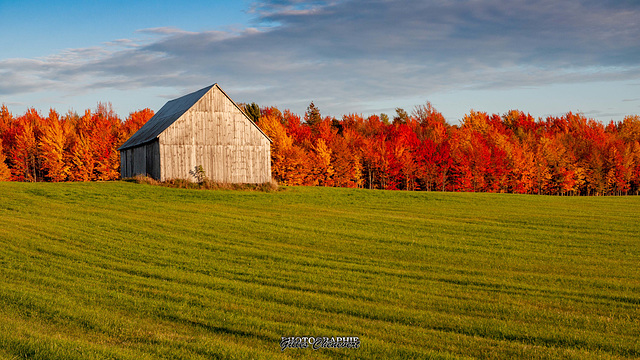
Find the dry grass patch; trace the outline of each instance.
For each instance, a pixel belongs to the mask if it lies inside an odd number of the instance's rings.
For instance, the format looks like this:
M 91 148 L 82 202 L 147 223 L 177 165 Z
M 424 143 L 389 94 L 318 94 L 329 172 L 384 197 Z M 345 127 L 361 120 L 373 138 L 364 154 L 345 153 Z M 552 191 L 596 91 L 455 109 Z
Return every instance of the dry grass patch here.
M 186 179 L 174 179 L 163 181 L 156 180 L 148 176 L 136 175 L 135 177 L 124 179 L 124 181 L 133 182 L 139 184 L 143 184 L 161 186 L 172 188 L 193 189 L 216 190 L 238 190 L 257 191 L 268 192 L 281 190 L 275 180 L 273 179 L 269 182 L 257 184 L 231 183 L 224 183 L 213 181 L 205 177 L 201 182 L 196 182 Z

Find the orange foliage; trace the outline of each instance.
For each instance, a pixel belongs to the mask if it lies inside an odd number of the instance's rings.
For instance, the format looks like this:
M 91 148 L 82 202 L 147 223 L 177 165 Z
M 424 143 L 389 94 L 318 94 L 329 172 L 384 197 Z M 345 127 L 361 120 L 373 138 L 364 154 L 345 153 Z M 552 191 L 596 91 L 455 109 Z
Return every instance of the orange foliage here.
M 9 168 L 6 163 L 6 158 L 3 151 L 2 140 L 2 138 L 0 138 L 0 181 L 6 181 L 10 180 L 11 176 L 11 173 Z
M 272 168 L 272 175 L 275 180 L 284 185 L 306 185 L 308 174 L 308 162 L 306 154 L 299 147 L 294 145 L 293 140 L 287 133 L 286 129 L 283 123 L 284 120 L 280 111 L 274 108 L 263 109 L 260 121 L 260 125 L 265 134 L 270 137 L 273 142 L 271 146 Z
M 401 108 L 402 118 L 390 125 L 388 117 L 373 115 L 366 118 L 356 114 L 344 115 L 341 120 L 321 116 L 317 107 L 310 105 L 303 121 L 298 115 L 272 107 L 261 109 L 260 127 L 273 141 L 271 149 L 273 178 L 281 184 L 356 187 L 378 189 L 504 192 L 531 194 L 590 195 L 623 194 L 640 194 L 640 116 L 626 116 L 622 122 L 604 124 L 574 113 L 539 120 L 515 109 L 501 115 L 472 111 L 463 117 L 460 125 L 449 125 L 441 114 L 429 102 L 415 108 L 410 117 Z M 61 116 L 52 108 L 47 118 L 41 116 L 32 108 L 15 119 L 4 104 L 0 109 L 0 180 L 39 181 L 81 181 L 118 179 L 119 175 L 119 155 L 116 149 L 154 115 L 150 109 L 144 109 L 130 114 L 124 122 L 117 117 L 109 104 L 99 104 L 94 112 L 87 110 L 82 117 L 71 113 Z
M 68 122 L 60 119 L 58 113 L 51 109 L 41 136 L 39 140 L 38 146 L 40 150 L 41 165 L 48 179 L 54 182 L 65 181 L 69 174 L 69 167 L 65 159 L 66 146 L 70 131 L 70 127 Z
M 125 141 L 141 128 L 147 121 L 153 117 L 154 113 L 151 109 L 145 107 L 145 109 L 130 113 L 126 120 L 122 124 L 119 133 L 118 146 L 122 145 Z
M 10 155 L 11 171 L 14 179 L 22 181 L 37 181 L 39 176 L 39 164 L 37 143 L 37 139 L 39 132 L 39 127 L 42 119 L 35 109 L 31 108 L 22 116 L 18 118 L 11 124 L 14 131 L 14 136 L 10 150 Z
M 14 119 L 4 104 L 0 110 L 0 141 L 4 146 L 0 150 L 0 180 L 5 175 L 4 166 L 8 166 L 11 173 L 11 179 L 19 181 L 74 181 L 111 180 L 119 178 L 120 157 L 117 148 L 145 123 L 154 113 L 147 109 L 132 113 L 124 124 L 116 115 L 109 104 L 99 103 L 95 111 L 86 110 L 82 117 L 70 112 L 62 117 L 52 108 L 47 118 L 41 117 L 35 109 L 29 109 L 24 115 Z
M 579 195 L 640 193 L 640 118 L 631 115 L 619 124 L 612 123 L 607 126 L 578 114 L 568 113 L 564 116 L 537 120 L 523 112 L 512 110 L 502 116 L 472 111 L 463 118 L 460 126 L 452 126 L 446 123 L 443 116 L 429 103 L 415 108 L 411 116 L 391 124 L 381 121 L 380 117 L 373 115 L 365 119 L 355 114 L 345 115 L 341 121 L 316 115 L 316 121 L 310 121 L 310 112 L 305 113 L 305 123 L 285 110 L 285 117 L 275 108 L 262 109 L 268 120 L 260 124 L 275 140 L 272 149 L 274 177 L 283 184 L 296 184 L 414 190 L 471 191 Z

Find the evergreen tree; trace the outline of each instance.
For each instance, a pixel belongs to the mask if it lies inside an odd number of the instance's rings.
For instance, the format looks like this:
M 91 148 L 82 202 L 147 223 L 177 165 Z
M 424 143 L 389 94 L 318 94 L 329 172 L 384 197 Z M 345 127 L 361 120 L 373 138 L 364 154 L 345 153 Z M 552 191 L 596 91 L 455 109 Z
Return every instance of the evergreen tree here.
M 259 122 L 261 115 L 259 106 L 254 102 L 250 104 L 245 105 L 245 111 L 247 115 L 253 122 L 257 124 Z
M 307 110 L 304 117 L 305 121 L 308 125 L 312 127 L 321 122 L 322 121 L 320 112 L 318 108 L 314 105 L 313 101 L 312 101 L 307 109 Z

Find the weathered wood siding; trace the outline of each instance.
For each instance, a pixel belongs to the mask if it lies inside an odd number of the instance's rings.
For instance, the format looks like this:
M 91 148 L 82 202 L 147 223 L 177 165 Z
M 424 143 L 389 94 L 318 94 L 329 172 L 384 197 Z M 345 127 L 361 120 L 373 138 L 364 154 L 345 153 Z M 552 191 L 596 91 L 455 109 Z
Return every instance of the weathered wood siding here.
M 157 179 L 160 179 L 160 165 L 159 142 L 156 140 L 149 143 L 121 151 L 121 178 L 125 178 L 132 177 L 136 175 L 147 175 Z
M 271 181 L 271 168 L 270 141 L 236 106 L 218 87 L 216 85 L 168 128 L 158 136 L 158 144 L 160 171 L 157 178 L 164 180 L 178 178 L 195 180 L 194 173 L 198 166 L 202 166 L 207 177 L 213 181 L 232 183 L 262 183 Z

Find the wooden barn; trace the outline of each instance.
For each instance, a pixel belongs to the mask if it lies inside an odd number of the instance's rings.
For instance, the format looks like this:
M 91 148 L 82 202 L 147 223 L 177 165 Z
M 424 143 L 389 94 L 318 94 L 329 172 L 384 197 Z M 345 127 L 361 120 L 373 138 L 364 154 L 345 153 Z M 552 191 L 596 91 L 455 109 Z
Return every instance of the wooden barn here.
M 155 115 L 119 148 L 121 159 L 121 177 L 126 178 L 141 174 L 162 181 L 170 179 L 185 179 L 196 180 L 197 167 L 202 166 L 205 175 L 213 181 L 229 183 L 263 183 L 271 181 L 271 172 L 270 139 L 216 83 L 210 86 L 166 103 Z

